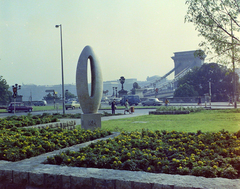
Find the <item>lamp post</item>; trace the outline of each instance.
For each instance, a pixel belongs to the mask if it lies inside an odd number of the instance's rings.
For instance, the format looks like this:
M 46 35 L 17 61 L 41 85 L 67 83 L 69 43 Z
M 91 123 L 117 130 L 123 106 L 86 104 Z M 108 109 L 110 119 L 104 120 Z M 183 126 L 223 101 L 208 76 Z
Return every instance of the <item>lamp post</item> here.
M 61 47 L 61 61 L 62 75 L 62 93 L 63 107 L 63 114 L 65 114 L 65 101 L 64 86 L 64 80 L 63 65 L 63 53 L 62 38 L 62 26 L 61 24 L 59 25 L 55 25 L 56 28 L 60 27 L 60 33 Z
M 123 89 L 123 85 L 125 81 L 124 75 L 123 77 L 122 75 L 119 80 L 122 85 L 122 91 Z
M 15 111 L 16 107 L 15 109 L 16 102 L 17 92 L 18 89 L 19 91 L 21 89 L 21 85 L 16 84 L 14 85 L 16 86 L 12 85 L 13 92 L 14 104 L 14 114 L 15 116 Z
M 65 96 L 67 102 L 68 100 L 68 90 L 65 90 Z
M 232 18 L 231 21 L 231 31 L 232 47 L 232 56 L 233 72 L 233 86 L 234 84 L 233 89 L 233 96 L 234 104 L 234 108 L 237 108 L 236 97 L 236 81 L 235 68 L 235 64 L 234 49 L 234 44 L 233 33 L 232 22 Z
M 114 86 L 113 88 L 113 92 L 112 97 L 114 97 L 115 96 L 114 91 Z
M 117 97 L 117 87 L 115 87 L 116 93 L 116 99 Z

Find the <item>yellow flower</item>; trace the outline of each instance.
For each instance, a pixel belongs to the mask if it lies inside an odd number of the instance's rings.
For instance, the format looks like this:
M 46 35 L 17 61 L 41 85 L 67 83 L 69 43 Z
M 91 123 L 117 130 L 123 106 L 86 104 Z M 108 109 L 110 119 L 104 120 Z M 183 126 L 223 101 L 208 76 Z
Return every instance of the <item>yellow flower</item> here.
M 149 167 L 148 166 L 147 171 L 151 171 L 151 167 Z

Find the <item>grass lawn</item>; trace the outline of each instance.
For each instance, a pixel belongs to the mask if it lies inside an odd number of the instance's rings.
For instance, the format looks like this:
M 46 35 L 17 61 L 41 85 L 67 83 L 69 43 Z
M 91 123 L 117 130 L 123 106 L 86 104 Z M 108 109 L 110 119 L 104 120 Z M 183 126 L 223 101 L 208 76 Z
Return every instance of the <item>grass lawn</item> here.
M 54 109 L 54 106 L 31 106 L 33 107 L 33 111 L 41 111 L 52 110 L 56 110 L 56 106 Z M 62 106 L 59 106 L 58 109 L 61 110 L 62 110 Z
M 240 110 L 207 110 L 199 112 L 181 115 L 147 115 L 129 118 L 120 119 L 116 120 L 102 121 L 102 129 L 107 129 L 111 131 L 140 131 L 144 128 L 152 131 L 159 130 L 165 130 L 170 131 L 174 130 L 176 131 L 193 132 L 197 132 L 199 129 L 203 132 L 217 132 L 224 129 L 230 132 L 235 132 L 240 130 Z

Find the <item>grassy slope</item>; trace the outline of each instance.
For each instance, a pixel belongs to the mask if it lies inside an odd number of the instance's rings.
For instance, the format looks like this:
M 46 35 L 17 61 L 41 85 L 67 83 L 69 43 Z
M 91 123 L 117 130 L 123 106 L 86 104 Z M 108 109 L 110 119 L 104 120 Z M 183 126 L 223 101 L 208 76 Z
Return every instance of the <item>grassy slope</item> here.
M 215 132 L 219 131 L 223 129 L 231 132 L 235 132 L 240 130 L 240 113 L 236 113 L 225 111 L 221 111 L 214 110 L 212 111 L 203 111 L 199 113 L 192 113 L 185 115 L 147 115 L 130 118 L 116 120 L 102 121 L 102 129 L 108 129 L 112 131 L 117 131 L 115 130 L 122 131 L 120 130 L 129 131 L 141 130 L 142 128 L 146 128 L 153 131 L 156 130 L 166 130 L 170 131 L 174 130 L 178 131 L 193 132 L 200 130 L 204 132 Z

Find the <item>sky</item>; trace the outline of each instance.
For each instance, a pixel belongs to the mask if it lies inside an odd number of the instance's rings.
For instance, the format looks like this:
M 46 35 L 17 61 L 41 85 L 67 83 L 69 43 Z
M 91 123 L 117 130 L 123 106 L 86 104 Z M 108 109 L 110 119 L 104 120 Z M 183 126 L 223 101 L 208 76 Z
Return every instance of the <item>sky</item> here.
M 75 84 L 76 70 L 78 59 L 83 49 L 86 45 L 91 45 L 100 64 L 104 81 L 117 80 L 122 76 L 128 79 L 135 78 L 139 81 L 145 81 L 148 76 L 158 75 L 162 76 L 174 67 L 174 63 L 171 58 L 175 52 L 187 51 L 199 49 L 198 45 L 202 40 L 198 35 L 194 28 L 193 24 L 183 22 L 187 11 L 187 6 L 184 0 L 71 0 L 0 0 L 0 74 L 7 82 L 10 86 L 14 84 L 56 85 L 62 83 L 61 58 L 60 28 L 56 28 L 55 25 L 62 24 L 64 79 L 64 84 Z

